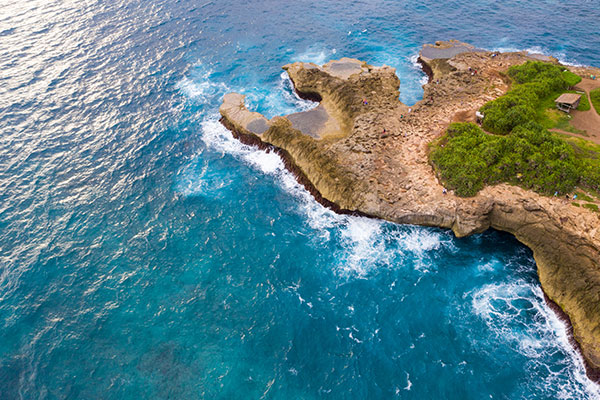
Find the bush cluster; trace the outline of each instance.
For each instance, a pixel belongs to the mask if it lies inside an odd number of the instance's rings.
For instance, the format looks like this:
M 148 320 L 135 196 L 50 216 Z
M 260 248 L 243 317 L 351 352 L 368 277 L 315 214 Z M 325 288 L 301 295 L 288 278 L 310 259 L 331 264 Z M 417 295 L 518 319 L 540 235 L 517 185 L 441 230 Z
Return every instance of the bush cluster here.
M 488 135 L 477 125 L 470 123 L 457 123 L 450 125 L 444 138 L 432 149 L 431 158 L 438 172 L 448 188 L 453 189 L 458 196 L 473 196 L 486 185 L 506 182 L 546 194 L 569 193 L 578 185 L 600 191 L 600 171 L 584 159 L 577 158 L 572 147 L 557 136 L 547 131 L 537 123 L 530 121 L 516 127 L 509 136 Z
M 528 61 L 527 63 L 509 68 L 508 74 L 516 85 L 505 95 L 484 105 L 481 109 L 485 116 L 482 125 L 484 129 L 492 133 L 505 135 L 509 133 L 516 127 L 536 119 L 542 105 L 547 98 L 553 96 L 578 83 L 581 78 L 560 66 L 536 61 Z

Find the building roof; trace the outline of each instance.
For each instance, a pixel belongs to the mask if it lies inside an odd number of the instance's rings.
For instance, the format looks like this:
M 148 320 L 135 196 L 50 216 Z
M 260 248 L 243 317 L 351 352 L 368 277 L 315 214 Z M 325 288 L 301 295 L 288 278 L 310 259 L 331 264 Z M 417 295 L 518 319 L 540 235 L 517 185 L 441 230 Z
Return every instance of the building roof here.
M 561 95 L 554 101 L 557 103 L 574 104 L 581 98 L 580 94 L 569 93 L 565 93 Z

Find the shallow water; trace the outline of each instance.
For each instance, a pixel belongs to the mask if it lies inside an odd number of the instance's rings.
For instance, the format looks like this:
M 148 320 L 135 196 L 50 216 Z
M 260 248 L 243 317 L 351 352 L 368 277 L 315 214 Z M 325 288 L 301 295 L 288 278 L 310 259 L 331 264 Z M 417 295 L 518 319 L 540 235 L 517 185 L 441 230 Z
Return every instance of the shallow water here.
M 369 219 L 337 215 L 317 204 L 295 181 L 276 156 L 240 144 L 216 121 L 221 95 L 232 90 L 245 93 L 252 108 L 273 117 L 314 106 L 295 97 L 280 65 L 297 60 L 320 62 L 345 55 L 396 67 L 402 81 L 401 99 L 410 105 L 420 98 L 423 74 L 413 62 L 421 44 L 452 37 L 491 49 L 538 48 L 569 62 L 600 65 L 599 5 L 588 1 L 476 2 L 442 1 L 435 7 L 425 2 L 272 2 L 258 4 L 179 1 L 88 1 L 74 2 L 50 1 L 0 2 L 0 352 L 0 398 L 434 398 L 600 398 L 598 386 L 587 379 L 580 359 L 569 345 L 562 325 L 544 303 L 531 253 L 511 236 L 494 231 L 460 240 L 447 231 L 393 224 Z

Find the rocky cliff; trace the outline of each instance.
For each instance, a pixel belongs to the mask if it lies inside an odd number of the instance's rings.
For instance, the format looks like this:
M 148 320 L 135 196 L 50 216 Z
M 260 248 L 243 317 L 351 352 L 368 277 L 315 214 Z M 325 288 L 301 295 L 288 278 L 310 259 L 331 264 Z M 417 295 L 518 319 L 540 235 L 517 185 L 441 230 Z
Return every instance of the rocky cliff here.
M 570 205 L 566 200 L 546 197 L 506 184 L 486 188 L 473 198 L 461 198 L 445 192 L 428 160 L 428 144 L 440 136 L 451 121 L 474 121 L 476 110 L 488 101 L 506 93 L 508 83 L 503 73 L 511 66 L 533 59 L 556 60 L 523 52 L 511 53 L 488 52 L 460 42 L 443 42 L 423 47 L 420 60 L 430 79 L 424 87 L 424 99 L 410 108 L 398 101 L 400 83 L 393 68 L 371 66 L 354 59 L 335 60 L 321 66 L 309 62 L 284 65 L 299 95 L 320 102 L 315 109 L 269 120 L 246 109 L 243 95 L 227 94 L 220 109 L 223 123 L 242 141 L 278 151 L 286 160 L 286 164 L 321 202 L 339 211 L 355 212 L 396 222 L 450 228 L 458 237 L 481 232 L 491 227 L 511 233 L 533 250 L 542 287 L 549 299 L 557 304 L 570 319 L 573 335 L 588 366 L 588 374 L 597 379 L 600 375 L 600 214 Z

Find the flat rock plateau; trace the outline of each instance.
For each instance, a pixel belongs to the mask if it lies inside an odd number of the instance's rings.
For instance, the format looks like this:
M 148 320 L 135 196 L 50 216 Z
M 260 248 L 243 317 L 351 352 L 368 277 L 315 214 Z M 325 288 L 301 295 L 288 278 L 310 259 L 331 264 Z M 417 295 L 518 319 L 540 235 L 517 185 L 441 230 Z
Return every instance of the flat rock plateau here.
M 542 287 L 549 301 L 570 323 L 574 340 L 586 363 L 588 374 L 592 379 L 600 379 L 600 214 L 587 209 L 574 207 L 565 199 L 545 196 L 514 186 L 503 184 L 486 187 L 474 197 L 462 198 L 445 191 L 428 159 L 429 144 L 441 135 L 451 122 L 475 121 L 475 112 L 487 102 L 501 96 L 508 90 L 510 83 L 504 72 L 511 66 L 535 59 L 558 63 L 555 58 L 524 52 L 503 53 L 486 51 L 461 42 L 449 41 L 423 46 L 419 60 L 430 81 L 424 87 L 423 100 L 410 107 L 399 102 L 400 81 L 391 67 L 375 67 L 355 59 L 344 58 L 321 65 L 298 62 L 284 66 L 299 96 L 319 102 L 313 110 L 270 119 L 246 109 L 243 95 L 232 93 L 225 96 L 220 110 L 222 123 L 241 141 L 279 152 L 288 167 L 319 201 L 339 212 L 350 212 L 400 223 L 449 228 L 459 237 L 482 232 L 491 227 L 515 235 L 517 239 L 532 249 Z M 570 67 L 574 73 L 600 75 L 598 68 Z

